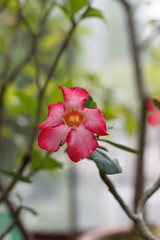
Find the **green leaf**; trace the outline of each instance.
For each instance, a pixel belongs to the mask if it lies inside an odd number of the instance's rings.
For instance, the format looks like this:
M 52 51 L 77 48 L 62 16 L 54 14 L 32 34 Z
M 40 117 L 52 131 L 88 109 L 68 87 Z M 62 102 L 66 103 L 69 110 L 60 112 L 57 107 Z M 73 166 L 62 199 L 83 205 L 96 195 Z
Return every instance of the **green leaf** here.
M 35 172 L 39 171 L 40 170 L 56 170 L 58 168 L 62 168 L 63 166 L 63 164 L 59 162 L 54 159 L 52 159 L 47 156 L 43 157 L 38 151 L 34 151 L 33 154 L 30 167 L 31 167 L 31 169 Z
M 34 97 L 24 92 L 16 91 L 15 96 L 16 100 L 18 100 L 18 104 L 14 106 L 12 106 L 12 108 L 15 112 L 17 114 L 29 114 L 33 117 L 35 117 L 36 110 L 37 104 L 37 99 Z M 44 107 L 42 107 L 42 109 L 40 119 L 41 121 L 42 119 L 44 120 L 46 116 Z
M 129 147 L 119 144 L 116 143 L 108 140 L 102 139 L 97 139 L 100 141 L 106 142 L 116 147 L 121 149 L 132 153 L 136 154 L 140 153 L 138 151 Z
M 88 3 L 88 0 L 69 0 L 70 8 L 72 14 L 73 14 L 77 12 L 82 8 Z
M 18 107 L 17 105 L 17 109 L 20 113 L 23 112 L 27 112 L 34 116 L 35 114 L 36 107 L 37 101 L 36 99 L 29 95 L 23 92 L 16 92 L 16 96 L 19 100 L 20 101 Z
M 21 206 L 23 202 L 23 198 L 22 197 L 19 193 L 15 193 L 15 195 L 17 198 L 20 204 Z
M 97 108 L 97 105 L 94 101 L 91 96 L 89 96 L 85 105 L 84 105 L 86 108 L 95 109 Z
M 66 5 L 62 5 L 57 3 L 55 4 L 67 15 L 69 15 L 69 10 L 64 6 Z
M 31 183 L 31 180 L 26 177 L 24 177 L 18 174 L 11 171 L 7 171 L 7 170 L 0 169 L 0 171 L 1 173 L 14 178 L 15 179 L 19 181 L 26 182 L 27 183 Z
M 108 151 L 105 147 L 101 146 L 98 146 L 98 148 L 108 152 Z
M 113 157 L 107 152 L 102 149 L 98 148 L 97 148 L 91 156 L 91 159 L 94 160 L 94 161 L 99 169 L 106 174 L 117 174 L 122 172 L 122 170 L 117 159 Z
M 129 135 L 135 134 L 137 131 L 137 127 L 138 127 L 137 123 L 137 119 L 136 118 L 132 112 L 128 111 L 127 113 L 126 111 L 125 120 L 125 126 L 127 131 Z
M 77 12 L 81 10 L 88 2 L 88 0 L 63 0 L 63 4 L 59 5 L 58 5 L 66 14 L 70 14 L 72 16 Z
M 35 210 L 29 207 L 25 206 L 21 206 L 21 208 L 31 213 L 36 216 L 38 215 L 38 212 Z
M 82 18 L 82 19 L 90 17 L 97 17 L 103 20 L 105 20 L 103 13 L 99 10 L 94 8 L 88 7 L 90 8 L 86 8 L 88 9 L 83 13 Z
M 25 207 L 25 210 L 27 210 L 33 214 L 33 215 L 37 216 L 38 214 L 39 213 L 35 210 L 30 208 L 26 209 Z
M 157 107 L 160 111 L 160 101 L 156 99 L 153 99 L 152 101 L 155 107 Z

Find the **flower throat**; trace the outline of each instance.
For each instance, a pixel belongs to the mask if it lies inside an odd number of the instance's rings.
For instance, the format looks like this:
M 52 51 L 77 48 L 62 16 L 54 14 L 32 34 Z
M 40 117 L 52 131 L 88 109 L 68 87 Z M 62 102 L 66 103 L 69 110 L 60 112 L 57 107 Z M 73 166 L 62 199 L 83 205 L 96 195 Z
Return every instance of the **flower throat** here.
M 66 124 L 70 127 L 77 127 L 81 125 L 83 121 L 83 114 L 77 111 L 72 109 L 73 110 L 70 110 L 67 114 L 66 113 L 64 117 Z

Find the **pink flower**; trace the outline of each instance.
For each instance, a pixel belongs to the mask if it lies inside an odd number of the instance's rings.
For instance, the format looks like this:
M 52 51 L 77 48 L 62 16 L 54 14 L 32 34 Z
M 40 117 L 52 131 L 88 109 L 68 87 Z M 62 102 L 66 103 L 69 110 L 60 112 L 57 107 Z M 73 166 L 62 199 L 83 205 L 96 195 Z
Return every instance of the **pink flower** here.
M 46 120 L 40 124 L 37 128 L 42 130 L 38 137 L 38 143 L 39 147 L 48 151 L 49 152 L 56 152 L 66 141 L 68 146 L 67 152 L 71 160 L 75 162 L 79 161 L 81 159 L 86 158 L 92 155 L 92 154 L 98 146 L 94 133 L 98 135 L 109 135 L 106 131 L 106 117 L 101 113 L 99 109 L 90 109 L 83 107 L 88 97 L 88 92 L 84 89 L 75 87 L 75 88 L 58 87 L 63 92 L 64 100 L 64 104 L 60 102 L 56 104 L 52 104 L 48 106 L 48 116 Z
M 148 102 L 148 111 L 151 112 L 150 116 L 148 117 L 148 121 L 150 125 L 154 127 L 155 126 L 160 123 L 160 111 L 153 103 L 151 98 Z M 160 99 L 156 99 L 159 101 L 160 101 Z

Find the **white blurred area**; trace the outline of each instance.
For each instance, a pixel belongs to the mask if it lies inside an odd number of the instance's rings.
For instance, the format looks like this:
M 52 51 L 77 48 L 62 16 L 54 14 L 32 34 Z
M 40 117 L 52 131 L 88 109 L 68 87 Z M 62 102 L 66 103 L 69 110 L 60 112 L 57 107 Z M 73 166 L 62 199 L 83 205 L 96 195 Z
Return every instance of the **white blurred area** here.
M 32 185 L 18 184 L 15 190 L 20 192 L 24 197 L 24 203 L 36 209 L 39 213 L 39 217 L 34 217 L 28 213 L 24 214 L 24 219 L 29 229 L 54 232 L 64 232 L 69 231 L 73 228 L 82 231 L 101 227 L 112 228 L 122 227 L 131 223 L 126 215 L 101 180 L 97 169 L 93 162 L 85 160 L 75 164 L 71 162 L 62 150 L 53 156 L 61 156 L 57 159 L 61 159 L 65 166 L 63 170 L 59 170 L 55 174 L 42 172 L 36 175 Z M 93 19 L 85 20 L 81 25 L 89 28 L 90 36 L 82 37 L 83 51 L 78 63 L 81 67 L 88 71 L 98 74 L 101 80 L 106 86 L 119 87 L 120 94 L 117 97 L 117 101 L 130 101 L 129 104 L 135 105 L 134 100 L 136 93 L 136 87 L 134 81 L 134 73 L 129 47 L 129 40 L 125 15 L 124 10 L 118 1 L 106 0 L 94 0 L 94 6 L 102 10 L 107 20 L 107 24 L 98 19 Z M 132 207 L 134 194 L 135 168 L 136 156 L 134 155 L 107 145 L 110 153 L 118 159 L 123 170 L 122 174 L 111 176 L 112 179 L 118 191 L 130 207 Z M 152 184 L 160 173 L 160 127 L 152 128 L 148 126 L 145 159 L 145 166 L 146 188 Z M 129 137 L 125 132 L 123 128 L 123 121 L 121 119 L 108 123 L 115 128 L 109 132 L 109 138 L 115 142 L 135 148 L 137 147 L 137 137 Z M 159 18 L 160 8 L 160 0 L 155 0 L 147 2 L 138 12 L 138 17 L 145 22 L 148 19 Z M 148 202 L 147 206 L 148 220 L 152 223 L 160 223 L 160 191 L 158 191 Z M 74 182 L 70 175 L 74 173 Z

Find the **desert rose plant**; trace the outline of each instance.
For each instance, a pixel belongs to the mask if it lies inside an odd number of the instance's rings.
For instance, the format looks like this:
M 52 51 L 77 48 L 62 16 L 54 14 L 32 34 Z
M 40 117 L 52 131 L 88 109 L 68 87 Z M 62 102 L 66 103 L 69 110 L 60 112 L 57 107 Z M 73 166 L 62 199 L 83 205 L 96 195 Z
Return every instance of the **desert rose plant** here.
M 66 83 L 64 79 L 59 83 L 64 76 L 68 73 L 68 47 L 74 46 L 73 38 L 75 31 L 83 20 L 94 17 L 98 18 L 106 23 L 105 18 L 101 11 L 93 7 L 92 1 L 82 0 L 54 1 L 30 1 L 7 0 L 5 1 L 0 1 L 0 16 L 2 20 L 0 24 L 2 30 L 9 29 L 6 35 L 11 37 L 9 43 L 5 40 L 7 37 L 2 38 L 2 47 L 1 47 L 3 64 L 0 68 L 0 78 L 1 82 L 0 95 L 0 143 L 2 144 L 5 137 L 9 135 L 10 139 L 14 134 L 6 128 L 8 119 L 25 125 L 24 118 L 29 126 L 26 132 L 27 140 L 22 149 L 19 149 L 18 165 L 12 170 L 0 169 L 1 176 L 0 183 L 0 203 L 6 204 L 13 217 L 13 222 L 0 234 L 0 239 L 4 239 L 12 230 L 17 224 L 22 232 L 24 240 L 33 240 L 34 236 L 28 232 L 20 218 L 21 211 L 24 210 L 36 215 L 36 211 L 28 206 L 24 206 L 20 195 L 18 195 L 19 205 L 15 205 L 11 200 L 12 191 L 18 181 L 31 183 L 31 177 L 40 170 L 54 170 L 62 168 L 62 164 L 51 157 L 50 153 L 57 152 L 62 145 L 66 144 L 65 154 L 68 154 L 70 160 L 78 164 L 86 158 L 96 164 L 101 179 L 113 195 L 129 218 L 133 221 L 143 239 L 148 240 L 159 240 L 149 229 L 144 216 L 144 208 L 147 201 L 160 187 L 160 177 L 156 180 L 152 187 L 144 192 L 144 174 L 143 170 L 145 145 L 145 138 L 148 124 L 156 128 L 160 123 L 160 102 L 159 98 L 153 98 L 148 95 L 144 84 L 140 58 L 140 47 L 137 40 L 134 18 L 134 8 L 127 0 L 119 0 L 125 10 L 127 20 L 131 51 L 135 73 L 135 78 L 140 106 L 139 114 L 138 143 L 138 148 L 134 149 L 124 145 L 110 141 L 108 138 L 109 129 L 107 111 L 105 116 L 97 106 L 94 99 L 90 94 L 89 87 L 84 88 L 77 85 L 75 81 Z M 136 191 L 134 202 L 134 210 L 127 206 L 124 199 L 120 195 L 108 175 L 122 173 L 122 169 L 117 159 L 113 156 L 99 143 L 104 142 L 117 148 L 137 155 L 137 166 L 135 186 Z M 57 34 L 53 42 L 57 40 L 54 46 L 46 44 L 46 39 L 52 35 Z M 62 19 L 57 19 L 57 15 L 54 16 L 54 9 L 63 12 Z M 70 28 L 64 31 L 64 24 L 66 20 Z M 5 182 L 5 176 L 11 177 L 11 182 Z M 63 94 L 64 102 L 59 102 L 59 96 Z M 52 102 L 53 95 L 58 90 L 59 92 Z M 56 27 L 60 25 L 61 30 L 57 33 Z M 23 52 L 25 46 L 27 51 Z M 19 57 L 21 51 L 24 53 Z M 61 58 L 64 55 L 66 59 Z M 46 119 L 48 107 L 48 116 Z M 40 153 L 43 148 L 43 154 Z M 25 76 L 27 80 L 25 84 L 25 80 Z
M 63 93 L 64 97 L 64 104 L 60 103 L 54 104 L 49 105 L 48 110 L 48 118 L 42 123 L 38 126 L 38 129 L 42 130 L 38 138 L 38 143 L 41 148 L 46 150 L 50 152 L 56 152 L 66 141 L 68 146 L 67 151 L 68 155 L 72 161 L 76 162 L 82 159 L 90 157 L 95 150 L 98 146 L 94 133 L 98 135 L 107 135 L 106 128 L 106 120 L 105 116 L 101 113 L 99 109 L 93 109 L 85 108 L 84 105 L 88 98 L 88 94 L 86 90 L 78 88 L 69 89 L 64 87 L 60 87 Z

